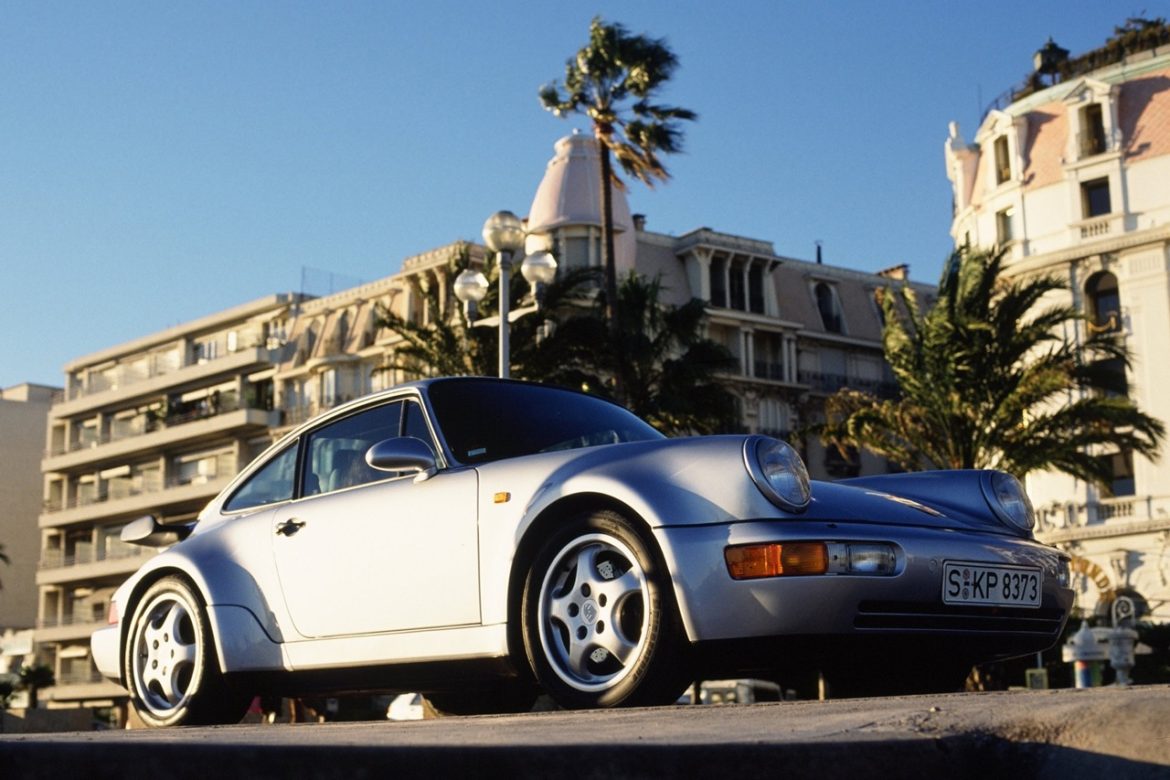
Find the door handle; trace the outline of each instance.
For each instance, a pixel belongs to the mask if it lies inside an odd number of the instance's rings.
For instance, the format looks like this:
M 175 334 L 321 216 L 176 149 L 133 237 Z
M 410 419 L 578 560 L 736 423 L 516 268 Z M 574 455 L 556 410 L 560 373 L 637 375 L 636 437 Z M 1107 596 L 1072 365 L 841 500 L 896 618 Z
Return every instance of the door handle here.
M 291 536 L 298 532 L 306 523 L 295 518 L 292 518 L 277 525 L 275 530 L 278 535 Z

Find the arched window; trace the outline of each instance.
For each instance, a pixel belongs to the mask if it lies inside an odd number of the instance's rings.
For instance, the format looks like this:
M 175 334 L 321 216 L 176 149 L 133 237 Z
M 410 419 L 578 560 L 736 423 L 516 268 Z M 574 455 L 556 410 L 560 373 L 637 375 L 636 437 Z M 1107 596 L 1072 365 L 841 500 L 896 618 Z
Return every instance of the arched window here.
M 833 289 L 827 284 L 819 281 L 815 286 L 814 291 L 817 307 L 826 331 L 836 333 L 842 333 L 842 319 Z
M 1120 299 L 1116 276 L 1110 272 L 1102 271 L 1090 276 L 1085 285 L 1087 315 L 1090 319 L 1090 327 L 1098 331 L 1115 331 L 1120 329 Z

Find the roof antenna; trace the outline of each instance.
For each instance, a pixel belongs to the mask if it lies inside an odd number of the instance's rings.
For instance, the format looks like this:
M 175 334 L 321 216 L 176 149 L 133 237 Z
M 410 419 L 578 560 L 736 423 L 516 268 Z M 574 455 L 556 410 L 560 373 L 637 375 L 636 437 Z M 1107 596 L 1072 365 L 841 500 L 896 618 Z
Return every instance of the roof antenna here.
M 816 250 L 816 263 L 819 265 L 823 263 L 822 252 L 822 240 L 815 240 Z

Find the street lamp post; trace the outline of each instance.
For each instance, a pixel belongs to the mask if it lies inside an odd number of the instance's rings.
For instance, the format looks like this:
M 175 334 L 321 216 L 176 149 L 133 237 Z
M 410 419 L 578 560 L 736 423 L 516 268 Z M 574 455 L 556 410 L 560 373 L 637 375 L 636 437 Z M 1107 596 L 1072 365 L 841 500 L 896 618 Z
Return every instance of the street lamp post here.
M 510 327 L 511 321 L 538 309 L 542 303 L 544 288 L 556 277 L 557 263 L 549 252 L 539 252 L 525 257 L 520 271 L 533 290 L 534 306 L 510 311 L 510 277 L 513 254 L 523 246 L 525 233 L 522 222 L 511 211 L 501 211 L 494 214 L 485 222 L 482 233 L 486 246 L 499 255 L 499 364 L 498 373 L 501 378 L 510 378 Z M 454 283 L 454 294 L 465 305 L 465 314 L 470 324 L 490 325 L 489 319 L 476 323 L 478 303 L 485 297 L 489 284 L 481 272 L 468 268 L 459 274 Z

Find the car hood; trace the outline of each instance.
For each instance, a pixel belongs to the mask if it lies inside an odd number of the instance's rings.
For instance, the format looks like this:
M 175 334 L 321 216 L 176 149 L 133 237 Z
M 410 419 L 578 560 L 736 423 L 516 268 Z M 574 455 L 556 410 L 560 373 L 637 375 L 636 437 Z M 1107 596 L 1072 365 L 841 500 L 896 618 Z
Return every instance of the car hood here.
M 490 496 L 502 491 L 529 498 L 524 513 L 530 516 L 561 499 L 579 493 L 598 493 L 625 503 L 654 526 L 692 525 L 776 519 L 936 527 L 1021 535 L 998 520 L 982 494 L 980 471 L 951 471 L 932 481 L 915 480 L 919 475 L 895 475 L 834 483 L 812 482 L 812 500 L 803 513 L 788 512 L 772 504 L 756 486 L 744 465 L 744 443 L 749 437 L 740 435 L 672 439 L 609 445 L 529 456 L 477 466 L 483 495 Z

